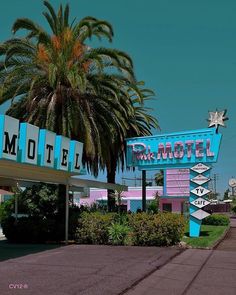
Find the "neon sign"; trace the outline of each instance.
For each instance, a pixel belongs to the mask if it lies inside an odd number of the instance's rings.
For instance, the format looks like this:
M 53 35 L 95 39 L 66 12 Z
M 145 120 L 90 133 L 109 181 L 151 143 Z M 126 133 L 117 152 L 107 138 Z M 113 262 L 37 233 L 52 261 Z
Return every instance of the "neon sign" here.
M 153 168 L 168 167 L 184 164 L 192 164 L 198 162 L 212 163 L 217 161 L 218 154 L 221 138 L 220 134 L 216 133 L 216 129 L 199 129 L 201 130 L 181 132 L 163 135 L 144 137 L 133 138 L 127 139 L 127 166 L 138 166 L 140 169 L 152 166 Z

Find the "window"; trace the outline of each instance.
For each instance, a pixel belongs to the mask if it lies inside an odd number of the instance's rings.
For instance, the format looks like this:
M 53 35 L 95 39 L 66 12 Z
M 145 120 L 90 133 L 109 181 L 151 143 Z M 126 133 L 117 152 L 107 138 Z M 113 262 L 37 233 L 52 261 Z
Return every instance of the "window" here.
M 168 212 L 172 212 L 172 204 L 170 203 L 164 203 L 162 206 L 162 211 Z

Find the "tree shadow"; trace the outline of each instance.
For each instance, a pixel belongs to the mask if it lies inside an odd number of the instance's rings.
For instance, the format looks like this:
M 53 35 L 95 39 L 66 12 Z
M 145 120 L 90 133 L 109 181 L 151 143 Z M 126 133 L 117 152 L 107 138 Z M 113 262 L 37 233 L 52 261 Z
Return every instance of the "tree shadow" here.
M 61 244 L 32 244 L 14 243 L 10 243 L 6 240 L 0 240 L 0 262 L 6 260 L 15 258 L 23 256 L 40 252 L 57 248 L 64 246 Z

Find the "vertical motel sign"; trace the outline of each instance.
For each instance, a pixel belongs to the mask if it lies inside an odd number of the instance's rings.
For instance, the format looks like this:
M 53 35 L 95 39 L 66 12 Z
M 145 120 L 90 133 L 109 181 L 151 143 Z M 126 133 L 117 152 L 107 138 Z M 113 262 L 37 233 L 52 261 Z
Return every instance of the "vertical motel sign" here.
M 201 223 L 201 220 L 208 215 L 203 209 L 209 202 L 205 199 L 209 191 L 207 188 L 207 184 L 209 180 L 209 173 L 211 164 L 217 162 L 222 135 L 216 132 L 216 128 L 203 129 L 165 134 L 153 136 L 130 138 L 126 140 L 127 146 L 126 161 L 128 167 L 137 167 L 140 171 L 144 170 L 148 171 L 153 170 L 177 168 L 180 169 L 190 169 L 190 215 L 190 236 L 193 237 L 199 236 Z
M 202 219 L 203 219 L 211 214 L 204 211 L 203 208 L 210 203 L 206 198 L 210 191 L 208 188 L 208 183 L 210 180 L 209 175 L 211 167 L 207 166 L 203 163 L 199 163 L 190 168 L 190 174 L 190 224 L 189 228 L 190 232 L 190 237 L 199 237 Z

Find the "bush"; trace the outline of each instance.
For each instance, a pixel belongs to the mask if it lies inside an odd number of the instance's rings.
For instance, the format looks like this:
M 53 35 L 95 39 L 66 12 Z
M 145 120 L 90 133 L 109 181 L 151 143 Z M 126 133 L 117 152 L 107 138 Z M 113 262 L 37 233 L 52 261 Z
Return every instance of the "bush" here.
M 148 204 L 147 209 L 148 213 L 158 213 L 159 209 L 159 205 L 157 201 L 158 200 L 153 200 Z
M 231 209 L 234 214 L 236 214 L 236 206 L 233 206 Z
M 39 185 L 28 188 L 23 191 L 19 190 L 16 193 L 18 200 L 18 209 L 19 213 L 28 215 L 28 217 L 19 217 L 16 224 L 14 216 L 13 218 L 15 203 L 15 197 L 1 204 L 0 205 L 0 222 L 2 225 L 4 233 L 7 239 L 12 242 L 30 242 L 61 241 L 65 239 L 65 211 L 63 208 L 65 202 L 64 197 L 59 197 L 59 191 L 57 185 L 43 184 L 39 184 Z M 81 213 L 81 209 L 70 204 L 69 211 L 69 239 L 74 239 L 78 224 L 79 217 Z
M 17 223 L 14 217 L 10 217 L 4 220 L 2 224 L 3 232 L 9 242 L 26 243 L 40 243 L 48 241 L 60 241 L 64 240 L 64 235 L 65 230 L 64 221 L 57 220 L 53 219 L 43 219 L 36 217 L 29 216 L 31 217 L 22 217 L 18 218 Z
M 93 213 L 83 212 L 79 221 L 79 226 L 77 230 L 77 239 L 79 243 L 96 244 L 107 244 L 111 243 L 115 245 L 127 245 L 148 246 L 166 246 L 173 245 L 180 241 L 184 233 L 185 221 L 183 217 L 178 214 L 166 213 L 152 214 L 144 213 L 120 215 L 114 213 L 102 214 L 97 212 Z
M 131 230 L 129 226 L 125 224 L 116 223 L 112 223 L 110 227 L 108 229 L 109 238 L 109 242 L 114 245 L 130 245 L 132 244 L 131 237 L 130 232 L 131 234 Z
M 230 221 L 229 217 L 225 215 L 219 214 L 213 214 L 209 216 L 204 219 L 203 222 L 204 225 L 212 225 L 221 226 L 225 226 L 229 225 Z
M 185 220 L 182 216 L 178 214 L 168 213 L 163 213 L 155 214 L 151 215 L 146 213 L 142 213 L 138 214 L 133 214 L 129 215 L 129 224 L 131 228 L 132 226 L 134 237 L 134 244 L 144 246 L 166 246 L 173 245 L 180 241 L 184 233 L 185 224 Z
M 78 228 L 76 233 L 76 237 L 79 243 L 88 244 L 108 244 L 109 240 L 109 235 L 108 231 L 109 225 L 110 227 L 113 222 L 116 214 L 114 213 L 110 213 L 104 214 L 97 212 L 92 213 L 84 212 L 83 212 L 80 219 L 79 220 Z

